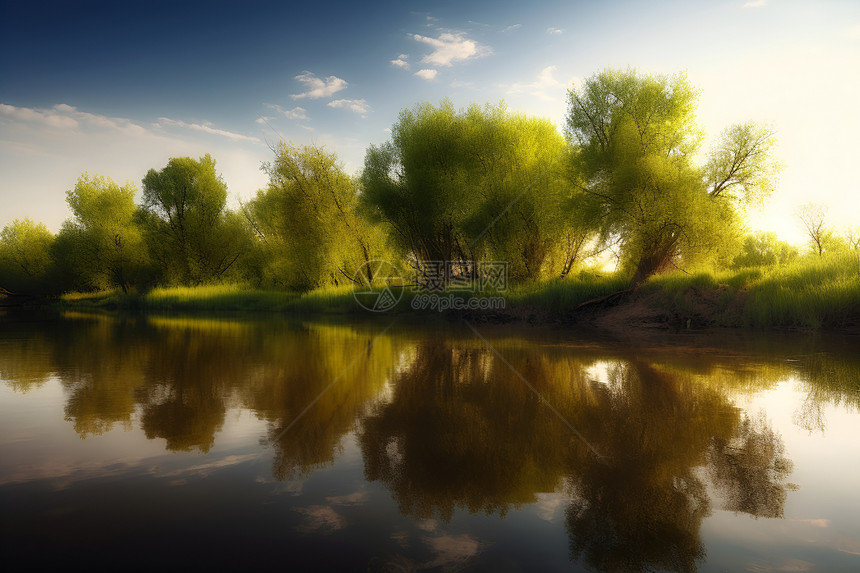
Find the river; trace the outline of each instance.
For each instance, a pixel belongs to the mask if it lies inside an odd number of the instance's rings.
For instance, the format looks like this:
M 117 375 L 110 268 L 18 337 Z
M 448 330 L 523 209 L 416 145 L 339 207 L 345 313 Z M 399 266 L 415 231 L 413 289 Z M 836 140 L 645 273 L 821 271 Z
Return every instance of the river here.
M 313 321 L 244 317 L 117 316 L 66 313 L 0 315 L 0 540 L 5 561 L 15 566 L 99 569 L 250 568 L 376 571 L 654 571 L 860 571 L 860 345 L 855 337 L 742 334 L 653 336 L 623 341 L 558 329 L 501 327 L 463 322 L 416 324 L 405 321 Z

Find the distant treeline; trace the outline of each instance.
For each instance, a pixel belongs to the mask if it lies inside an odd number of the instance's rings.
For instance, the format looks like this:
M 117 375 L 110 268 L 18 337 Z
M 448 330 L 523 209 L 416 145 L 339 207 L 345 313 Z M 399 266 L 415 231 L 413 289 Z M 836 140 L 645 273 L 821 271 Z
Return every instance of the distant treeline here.
M 693 161 L 704 135 L 694 119 L 698 93 L 682 74 L 669 77 L 606 69 L 569 92 L 564 136 L 551 121 L 508 111 L 503 103 L 456 110 L 448 100 L 437 106 L 424 103 L 401 112 L 387 144 L 369 147 L 360 177 L 348 176 L 335 155 L 318 146 L 295 147 L 283 141 L 274 151 L 274 159 L 263 166 L 270 183 L 236 210 L 227 209 L 227 189 L 211 157 L 171 159 L 164 168 L 146 173 L 138 203 L 134 184 L 121 186 L 106 177 L 83 174 L 65 197 L 73 215 L 56 235 L 29 219 L 13 221 L 0 234 L 0 291 L 9 294 L 45 294 L 103 289 L 145 290 L 155 286 L 240 282 L 301 292 L 332 285 L 377 283 L 369 261 L 388 260 L 408 271 L 432 260 L 468 264 L 486 260 L 506 261 L 512 282 L 567 277 L 602 254 L 617 257 L 619 270 L 634 288 L 655 274 L 671 269 L 721 268 L 783 264 L 798 256 L 798 251 L 772 234 L 744 235 L 744 210 L 772 194 L 780 166 L 774 157 L 774 133 L 767 127 L 748 122 L 726 128 L 701 165 Z M 817 252 L 859 247 L 857 232 L 838 237 L 824 227 L 822 213 L 809 208 L 802 214 Z

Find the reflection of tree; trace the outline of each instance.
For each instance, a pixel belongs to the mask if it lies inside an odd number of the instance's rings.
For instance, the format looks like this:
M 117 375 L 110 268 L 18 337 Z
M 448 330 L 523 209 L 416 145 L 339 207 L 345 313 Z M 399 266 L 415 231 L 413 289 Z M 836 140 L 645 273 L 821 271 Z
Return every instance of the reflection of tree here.
M 276 451 L 273 472 L 278 479 L 287 479 L 296 473 L 304 474 L 333 462 L 341 438 L 355 427 L 355 422 L 365 404 L 379 393 L 397 362 L 398 350 L 391 337 L 376 337 L 374 331 L 358 332 L 348 328 L 327 326 L 312 326 L 293 331 L 290 335 L 265 343 L 273 352 L 255 366 L 252 384 L 246 390 L 245 400 L 261 418 L 270 421 L 269 438 Z
M 607 462 L 603 464 L 588 458 L 578 460 L 573 469 L 571 479 L 574 498 L 567 511 L 571 556 L 598 570 L 635 571 L 653 569 L 680 571 L 695 570 L 697 561 L 705 555 L 699 532 L 701 522 L 711 511 L 705 486 L 693 470 L 703 463 L 712 435 L 730 436 L 739 416 L 721 395 L 659 371 L 638 359 L 615 369 L 604 392 L 598 393 L 596 402 L 587 406 L 590 435 L 602 436 L 597 445 Z
M 756 418 L 745 417 L 739 426 L 734 437 L 728 441 L 715 436 L 711 454 L 710 473 L 715 484 L 725 499 L 725 509 L 749 514 L 756 517 L 783 517 L 783 508 L 788 493 L 785 481 L 792 471 L 793 463 L 785 456 L 784 446 L 780 437 L 768 426 L 767 421 L 762 415 Z
M 572 434 L 509 369 L 484 348 L 469 348 L 439 340 L 429 340 L 419 344 L 414 360 L 399 376 L 390 402 L 382 403 L 362 425 L 361 441 L 367 479 L 382 481 L 391 489 L 402 513 L 418 518 L 437 517 L 448 521 L 456 508 L 504 515 L 509 506 L 534 502 L 536 492 L 554 491 L 560 484 L 565 459 L 571 448 Z M 531 363 L 517 361 L 517 365 L 540 384 L 549 378 L 540 372 L 543 365 L 538 355 Z
M 402 512 L 415 518 L 436 517 L 449 520 L 456 509 L 504 515 L 508 507 L 535 501 L 537 492 L 555 491 L 564 480 L 572 498 L 566 513 L 572 558 L 598 570 L 693 570 L 705 553 L 699 531 L 712 506 L 699 467 L 715 464 L 714 475 L 723 476 L 722 487 L 757 488 L 763 503 L 736 509 L 768 517 L 785 502 L 784 476 L 772 470 L 789 467 L 777 436 L 759 425 L 747 423 L 723 393 L 688 376 L 667 372 L 640 359 L 612 361 L 602 382 L 591 380 L 593 357 L 509 343 L 500 352 L 601 454 L 596 457 L 493 352 L 482 346 L 436 340 L 419 343 L 413 362 L 399 372 L 390 400 L 379 404 L 362 425 L 361 441 L 367 479 L 381 481 L 389 487 Z M 737 444 L 744 450 L 744 472 L 734 474 L 726 468 L 733 460 L 713 455 L 714 443 Z M 776 490 L 762 485 L 766 477 Z

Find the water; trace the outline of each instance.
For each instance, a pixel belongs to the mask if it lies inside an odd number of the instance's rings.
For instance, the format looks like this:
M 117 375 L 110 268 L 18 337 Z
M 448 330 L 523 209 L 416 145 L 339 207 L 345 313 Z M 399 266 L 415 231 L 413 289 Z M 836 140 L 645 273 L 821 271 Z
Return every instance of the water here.
M 0 538 L 5 562 L 17 566 L 81 567 L 90 569 L 262 567 L 295 570 L 410 571 L 414 570 L 573 571 L 581 570 L 860 571 L 860 413 L 860 357 L 856 338 L 674 336 L 624 343 L 541 329 L 514 330 L 467 324 L 413 325 L 377 321 L 357 324 L 248 319 L 132 318 L 65 313 L 62 317 L 0 316 Z

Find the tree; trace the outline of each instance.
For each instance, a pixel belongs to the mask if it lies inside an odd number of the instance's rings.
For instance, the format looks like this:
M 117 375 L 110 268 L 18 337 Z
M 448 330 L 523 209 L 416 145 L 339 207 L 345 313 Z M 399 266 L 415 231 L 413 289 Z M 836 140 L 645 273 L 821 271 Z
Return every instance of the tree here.
M 170 159 L 166 167 L 159 171 L 151 169 L 143 179 L 142 219 L 146 230 L 146 238 L 150 253 L 164 270 L 166 282 L 194 284 L 220 279 L 237 261 L 248 244 L 242 239 L 245 230 L 240 217 L 230 216 L 226 209 L 227 186 L 215 170 L 215 161 L 207 154 L 198 160 L 187 157 Z
M 108 177 L 90 176 L 85 173 L 78 180 L 74 188 L 67 192 L 67 202 L 73 213 L 73 218 L 64 224 L 61 233 L 63 237 L 61 244 L 67 242 L 65 259 L 72 264 L 83 283 L 91 287 L 102 288 L 118 286 L 126 293 L 135 282 L 148 259 L 141 229 L 135 217 L 136 207 L 133 200 L 137 189 L 130 182 L 121 187 Z
M 383 256 L 384 240 L 381 230 L 369 224 L 358 213 L 358 185 L 341 167 L 335 155 L 318 146 L 295 147 L 283 142 L 277 147 L 274 162 L 263 166 L 270 178 L 268 189 L 257 192 L 256 198 L 245 206 L 245 213 L 257 233 L 265 253 L 263 279 L 302 291 L 328 284 L 336 285 L 355 281 L 372 282 L 373 276 L 355 277 L 359 267 L 370 273 L 372 266 L 364 264 Z
M 504 104 L 482 106 L 475 105 L 458 112 L 448 100 L 437 107 L 426 103 L 404 111 L 392 129 L 391 142 L 368 149 L 362 179 L 362 202 L 381 220 L 390 226 L 401 248 L 418 262 L 447 261 L 458 263 L 474 262 L 481 257 L 507 261 L 512 279 L 533 279 L 541 275 L 554 250 L 562 249 L 562 238 L 566 232 L 573 232 L 572 220 L 563 216 L 567 193 L 563 177 L 565 142 L 550 121 L 509 113 Z M 574 258 L 582 252 L 572 245 L 565 253 Z M 558 275 L 570 261 L 564 258 L 555 271 Z
M 621 248 L 622 266 L 632 275 L 630 286 L 635 288 L 652 275 L 683 261 L 690 264 L 727 258 L 740 233 L 740 203 L 763 199 L 773 190 L 773 174 L 779 166 L 772 160 L 773 137 L 769 130 L 750 123 L 728 128 L 701 168 L 692 161 L 703 136 L 694 119 L 698 93 L 683 76 L 640 75 L 634 70 L 607 70 L 590 77 L 579 89 L 570 89 L 567 134 L 573 146 L 573 181 L 578 190 L 574 207 L 589 214 L 603 241 L 617 240 Z
M 831 230 L 826 224 L 826 215 L 827 209 L 822 205 L 809 202 L 800 207 L 797 214 L 808 235 L 812 250 L 817 253 L 819 257 L 823 255 L 826 243 L 832 234 Z
M 0 294 L 40 294 L 49 290 L 46 278 L 52 261 L 51 248 L 54 238 L 53 234 L 41 223 L 37 224 L 28 218 L 21 220 L 17 219 L 5 226 L 0 233 Z
M 856 226 L 846 228 L 844 232 L 844 238 L 847 245 L 849 249 L 854 250 L 860 250 L 860 227 Z
M 757 232 L 744 238 L 742 252 L 734 259 L 732 267 L 736 268 L 786 265 L 798 256 L 798 249 L 785 241 L 779 240 L 775 232 Z

